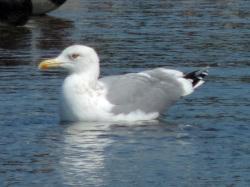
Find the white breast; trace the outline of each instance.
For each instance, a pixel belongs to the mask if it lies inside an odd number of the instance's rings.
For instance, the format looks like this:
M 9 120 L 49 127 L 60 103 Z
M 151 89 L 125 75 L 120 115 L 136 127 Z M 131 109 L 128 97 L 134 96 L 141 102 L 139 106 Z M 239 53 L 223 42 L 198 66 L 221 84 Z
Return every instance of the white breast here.
M 105 120 L 110 118 L 110 112 L 113 106 L 106 99 L 106 91 L 104 87 L 99 83 L 93 88 L 85 84 L 83 80 L 81 80 L 77 77 L 68 77 L 64 82 L 62 89 L 61 104 L 61 120 L 66 121 L 97 121 L 101 120 L 105 121 Z

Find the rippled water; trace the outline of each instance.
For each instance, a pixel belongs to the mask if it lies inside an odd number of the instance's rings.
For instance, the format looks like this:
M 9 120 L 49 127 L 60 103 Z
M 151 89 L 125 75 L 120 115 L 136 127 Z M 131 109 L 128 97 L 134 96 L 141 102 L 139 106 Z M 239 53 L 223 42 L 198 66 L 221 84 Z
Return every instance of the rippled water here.
M 208 0 L 156 1 L 151 0 L 141 1 L 99 1 L 69 0 L 64 6 L 44 17 L 31 19 L 27 25 L 19 28 L 5 27 L 0 28 L 0 159 L 0 186 L 141 186 L 145 187 L 158 186 L 250 186 L 250 131 L 249 122 L 250 88 L 250 2 L 245 0 L 222 0 L 212 1 Z M 102 61 L 102 75 L 117 74 L 161 66 L 167 66 L 189 71 L 208 65 L 212 67 L 207 82 L 195 93 L 179 102 L 158 121 L 145 123 L 127 124 L 90 123 L 60 124 L 57 110 L 60 85 L 65 75 L 63 71 L 38 72 L 37 63 L 42 59 L 56 56 L 63 48 L 74 43 L 86 44 L 96 48 Z

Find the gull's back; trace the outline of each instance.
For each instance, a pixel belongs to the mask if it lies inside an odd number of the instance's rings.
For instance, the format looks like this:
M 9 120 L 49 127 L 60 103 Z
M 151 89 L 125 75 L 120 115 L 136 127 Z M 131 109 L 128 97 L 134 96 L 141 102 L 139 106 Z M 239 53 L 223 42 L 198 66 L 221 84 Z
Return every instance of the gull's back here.
M 137 73 L 131 73 L 123 75 L 111 76 L 105 77 L 100 79 L 107 89 L 107 98 L 114 106 L 112 110 L 113 114 L 127 114 L 134 111 L 139 110 L 143 112 L 148 113 L 156 112 L 160 113 L 173 104 L 183 95 L 183 88 L 179 81 L 177 77 L 170 73 L 162 71 L 163 68 L 156 69 Z

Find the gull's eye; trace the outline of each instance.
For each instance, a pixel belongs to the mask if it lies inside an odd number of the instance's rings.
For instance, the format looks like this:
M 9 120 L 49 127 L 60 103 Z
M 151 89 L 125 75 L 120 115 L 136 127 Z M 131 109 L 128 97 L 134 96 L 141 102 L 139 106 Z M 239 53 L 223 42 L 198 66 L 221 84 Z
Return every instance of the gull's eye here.
M 80 55 L 78 53 L 74 53 L 70 55 L 70 58 L 74 60 L 78 58 Z

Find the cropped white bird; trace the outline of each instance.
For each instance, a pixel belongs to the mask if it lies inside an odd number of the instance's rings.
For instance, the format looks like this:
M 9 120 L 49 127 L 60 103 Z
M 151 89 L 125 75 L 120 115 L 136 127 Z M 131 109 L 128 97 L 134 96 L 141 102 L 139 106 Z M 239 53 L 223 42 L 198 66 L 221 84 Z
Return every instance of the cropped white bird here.
M 32 15 L 44 15 L 44 14 L 57 8 L 65 2 L 67 0 L 0 0 L 0 26 L 1 24 L 8 25 L 21 26 L 26 24 L 29 19 Z
M 57 67 L 61 67 L 68 70 L 69 74 L 64 81 L 62 88 L 61 98 L 60 115 L 62 121 L 127 121 L 150 120 L 155 119 L 169 107 L 182 97 L 191 93 L 204 82 L 203 79 L 207 74 L 206 70 L 195 71 L 184 75 L 181 71 L 163 68 L 158 68 L 137 73 L 132 73 L 121 75 L 110 76 L 99 78 L 100 70 L 98 55 L 94 49 L 83 45 L 74 45 L 67 48 L 56 58 L 43 61 L 39 65 L 39 69 L 45 69 Z

